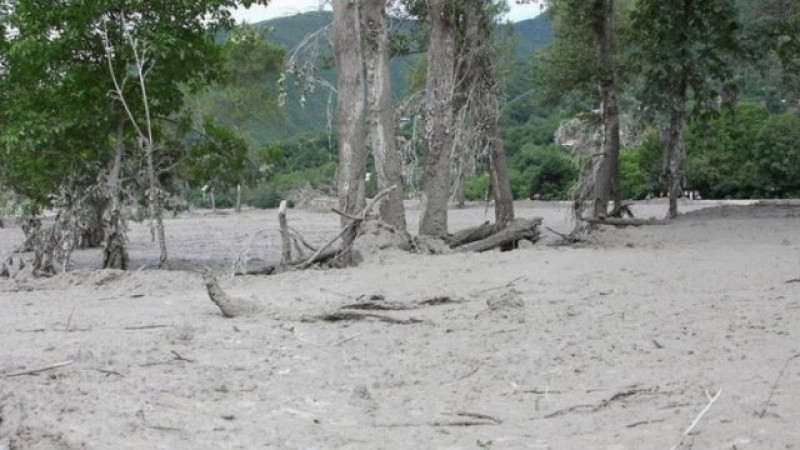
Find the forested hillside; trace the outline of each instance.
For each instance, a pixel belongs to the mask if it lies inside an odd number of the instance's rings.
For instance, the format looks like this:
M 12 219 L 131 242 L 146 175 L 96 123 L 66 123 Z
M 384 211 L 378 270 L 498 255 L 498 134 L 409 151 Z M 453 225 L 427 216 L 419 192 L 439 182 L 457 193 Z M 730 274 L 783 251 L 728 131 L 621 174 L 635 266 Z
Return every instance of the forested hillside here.
M 269 143 L 302 135 L 315 134 L 326 132 L 330 110 L 329 102 L 332 91 L 321 82 L 315 92 L 305 95 L 302 104 L 295 80 L 290 74 L 286 86 L 286 100 L 280 115 L 270 122 L 254 124 L 250 130 L 260 143 Z M 335 71 L 328 41 L 333 14 L 327 12 L 311 12 L 262 22 L 256 25 L 267 30 L 266 39 L 290 52 L 307 38 L 322 30 L 318 77 L 335 86 Z M 549 20 L 543 15 L 536 18 L 515 23 L 509 27 L 511 34 L 508 45 L 513 45 L 517 61 L 521 62 L 535 50 L 549 43 L 552 38 L 552 28 Z M 424 58 L 424 51 L 412 46 L 407 49 L 410 54 L 393 56 L 390 63 L 393 97 L 397 103 L 409 94 L 409 79 L 414 76 Z M 417 31 L 416 20 L 396 20 L 391 23 L 392 31 L 399 35 L 410 36 Z M 520 78 L 520 71 L 511 71 L 518 89 L 530 89 L 533 80 Z M 268 82 L 277 84 L 277 77 L 271 75 Z

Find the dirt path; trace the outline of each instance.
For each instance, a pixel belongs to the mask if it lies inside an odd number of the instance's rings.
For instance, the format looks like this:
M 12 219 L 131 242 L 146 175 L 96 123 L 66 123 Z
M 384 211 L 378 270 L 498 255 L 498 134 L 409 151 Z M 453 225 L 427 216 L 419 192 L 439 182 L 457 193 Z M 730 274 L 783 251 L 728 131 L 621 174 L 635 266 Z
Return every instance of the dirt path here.
M 538 245 L 510 253 L 466 254 L 430 257 L 390 252 L 356 269 L 288 273 L 270 277 L 221 278 L 229 293 L 261 302 L 265 309 L 258 317 L 223 320 L 205 295 L 200 275 L 190 272 L 117 272 L 80 270 L 46 280 L 0 280 L 0 441 L 13 424 L 24 449 L 216 449 L 223 448 L 328 449 L 670 449 L 708 402 L 706 392 L 720 395 L 679 449 L 791 449 L 800 444 L 800 358 L 791 361 L 775 383 L 788 359 L 800 353 L 800 281 L 800 216 L 796 209 L 736 208 L 693 213 L 668 226 L 602 230 L 589 242 L 569 249 Z M 249 212 L 242 216 L 198 216 L 168 221 L 168 231 L 182 235 L 171 254 L 183 253 L 187 264 L 229 258 L 256 229 L 275 227 L 274 212 Z M 315 317 L 370 299 L 403 310 L 359 311 L 397 319 L 397 324 L 379 320 L 324 322 Z M 314 213 L 292 212 L 290 218 L 305 233 L 322 241 L 337 225 L 337 219 Z M 521 211 L 545 217 L 546 225 L 565 230 L 567 212 L 561 205 L 527 210 L 524 202 Z M 131 230 L 136 259 L 147 264 L 150 245 L 145 228 Z M 483 219 L 482 207 L 455 212 L 453 224 L 474 225 Z M 270 261 L 278 241 L 254 244 L 252 257 Z M 70 364 L 31 375 L 7 376 L 61 362 Z M 653 205 L 639 205 L 641 216 L 656 215 Z M 0 230 L 4 240 L 15 231 Z

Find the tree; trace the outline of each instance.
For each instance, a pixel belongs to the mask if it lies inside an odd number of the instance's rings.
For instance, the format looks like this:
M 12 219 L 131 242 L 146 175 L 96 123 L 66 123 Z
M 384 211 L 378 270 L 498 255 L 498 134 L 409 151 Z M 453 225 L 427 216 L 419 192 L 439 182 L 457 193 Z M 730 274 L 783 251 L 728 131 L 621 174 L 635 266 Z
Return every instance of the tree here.
M 385 201 L 381 203 L 380 212 L 382 220 L 400 230 L 405 231 L 406 227 L 401 162 L 395 145 L 394 120 L 391 84 L 389 68 L 389 48 L 386 9 L 386 2 L 382 0 L 361 0 L 361 31 L 363 35 L 365 72 L 367 89 L 369 112 L 367 120 L 369 127 L 369 141 L 375 160 L 379 191 L 395 184 L 397 189 L 388 194 Z
M 666 2 L 658 0 L 639 0 L 632 16 L 633 41 L 637 43 L 634 59 L 641 67 L 643 88 L 642 97 L 644 104 L 653 111 L 665 115 L 667 123 L 663 132 L 665 145 L 664 168 L 669 195 L 669 206 L 668 217 L 673 218 L 677 215 L 677 200 L 681 190 L 681 180 L 685 167 L 684 128 L 692 112 L 698 113 L 708 109 L 723 85 L 730 77 L 729 59 L 741 50 L 737 42 L 738 21 L 735 0 L 683 0 Z
M 232 25 L 229 8 L 241 3 L 250 5 L 251 1 L 207 0 L 192 2 L 153 2 L 144 0 L 79 2 L 65 2 L 57 0 L 32 0 L 12 3 L 13 8 L 3 19 L 3 27 L 13 33 L 3 33 L 2 58 L 5 70 L 0 73 L 0 90 L 14 95 L 5 98 L 0 116 L 4 125 L 0 131 L 0 151 L 7 162 L 3 183 L 32 200 L 36 209 L 53 205 L 53 198 L 62 186 L 74 193 L 97 184 L 99 179 L 107 178 L 112 207 L 120 206 L 118 173 L 134 138 L 128 117 L 121 104 L 108 96 L 115 88 L 109 75 L 108 61 L 112 71 L 120 76 L 120 91 L 127 99 L 142 99 L 144 93 L 136 75 L 139 69 L 147 72 L 147 94 L 153 101 L 149 104 L 151 118 L 166 117 L 181 109 L 186 89 L 194 90 L 220 76 L 220 50 L 214 40 L 214 33 Z M 129 38 L 144 45 L 147 56 L 136 66 Z M 131 101 L 132 115 L 138 118 L 145 117 L 144 102 Z M 157 145 L 162 127 L 155 121 L 150 145 Z M 154 157 L 154 171 L 161 172 L 157 151 Z M 105 264 L 111 264 L 122 259 L 112 257 Z M 102 39 L 106 29 L 107 43 Z
M 606 216 L 609 199 L 613 198 L 616 206 L 621 203 L 619 159 L 620 149 L 620 126 L 618 98 L 618 77 L 617 48 L 618 32 L 617 21 L 618 9 L 616 0 L 551 0 L 543 3 L 548 4 L 556 26 L 555 40 L 550 49 L 543 54 L 539 72 L 543 76 L 547 99 L 555 103 L 574 93 L 599 102 L 603 137 L 600 151 L 592 157 L 588 169 L 588 177 L 591 194 L 582 194 L 591 197 L 593 203 L 592 216 Z M 580 207 L 585 199 L 579 191 L 576 206 Z
M 366 153 L 364 127 L 364 106 L 365 99 L 363 77 L 363 62 L 361 48 L 361 34 L 358 1 L 353 0 L 334 1 L 334 53 L 337 70 L 337 130 L 339 154 L 337 189 L 341 211 L 349 215 L 355 215 L 365 207 L 365 175 Z M 341 260 L 343 264 L 347 265 L 355 263 L 351 249 L 356 237 L 355 228 L 351 227 L 343 237 Z M 342 226 L 346 226 L 348 218 L 342 217 Z
M 427 55 L 426 107 L 426 140 L 428 149 L 423 182 L 422 193 L 424 207 L 419 228 L 419 235 L 443 236 L 447 234 L 447 207 L 450 190 L 450 170 L 453 148 L 453 103 L 455 87 L 455 5 L 447 0 L 427 0 L 427 16 L 429 27 L 429 41 Z
M 465 92 L 467 97 L 467 107 L 472 109 L 478 137 L 478 147 L 485 150 L 489 157 L 491 188 L 495 206 L 495 230 L 500 231 L 514 219 L 513 197 L 504 148 L 498 125 L 500 107 L 499 103 L 500 91 L 497 70 L 495 66 L 496 50 L 494 43 L 495 17 L 498 12 L 497 6 L 490 0 L 468 0 L 463 5 L 464 17 L 462 49 L 461 54 L 465 61 L 462 67 L 464 84 L 459 90 Z M 461 126 L 472 126 L 465 124 Z

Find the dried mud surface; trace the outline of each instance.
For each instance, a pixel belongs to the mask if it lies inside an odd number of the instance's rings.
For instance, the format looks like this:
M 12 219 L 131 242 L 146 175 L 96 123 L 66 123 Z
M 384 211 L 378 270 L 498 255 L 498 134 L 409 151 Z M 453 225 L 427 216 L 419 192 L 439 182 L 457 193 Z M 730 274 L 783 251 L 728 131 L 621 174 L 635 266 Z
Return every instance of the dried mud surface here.
M 273 262 L 279 251 L 276 211 L 185 215 L 166 221 L 173 266 L 190 270 L 150 271 L 158 254 L 145 224 L 131 224 L 132 272 L 96 271 L 97 251 L 78 252 L 75 270 L 49 279 L 0 279 L 0 443 L 11 435 L 19 448 L 44 449 L 571 449 L 800 449 L 800 358 L 789 359 L 800 353 L 800 220 L 797 208 L 692 202 L 681 205 L 688 213 L 669 225 L 597 231 L 588 241 L 571 247 L 547 246 L 557 238 L 547 232 L 542 242 L 513 252 L 424 256 L 393 251 L 375 252 L 357 269 L 296 271 L 273 276 L 225 277 L 236 266 Z M 224 319 L 207 297 L 198 267 L 215 267 L 228 294 L 259 302 L 263 309 L 255 317 Z M 289 211 L 289 223 L 318 244 L 335 233 L 339 219 L 328 213 Z M 570 228 L 565 204 L 519 202 L 518 216 L 544 216 L 545 224 L 563 233 Z M 451 230 L 476 225 L 492 215 L 481 205 L 452 212 Z M 11 250 L 22 236 L 18 228 L 0 229 L 0 254 Z M 664 203 L 636 204 L 637 217 L 664 216 Z M 685 438 L 684 432 L 717 392 L 718 397 Z M 33 374 L 13 375 L 62 362 L 70 364 Z M 410 203 L 409 218 L 413 229 L 418 210 Z

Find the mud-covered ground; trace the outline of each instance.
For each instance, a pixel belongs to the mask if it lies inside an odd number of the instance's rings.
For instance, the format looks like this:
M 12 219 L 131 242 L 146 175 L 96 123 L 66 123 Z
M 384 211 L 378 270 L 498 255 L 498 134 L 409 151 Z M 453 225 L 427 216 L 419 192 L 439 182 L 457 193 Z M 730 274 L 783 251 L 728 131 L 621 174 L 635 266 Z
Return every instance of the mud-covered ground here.
M 682 204 L 687 214 L 669 225 L 600 230 L 584 243 L 569 247 L 548 246 L 557 238 L 545 230 L 544 240 L 514 252 L 425 256 L 392 251 L 370 254 L 359 268 L 340 270 L 312 270 L 269 276 L 226 277 L 235 268 L 274 262 L 279 250 L 276 211 L 183 214 L 166 222 L 174 268 L 214 267 L 227 293 L 259 302 L 263 310 L 254 317 L 225 319 L 207 297 L 200 275 L 192 270 L 152 271 L 158 252 L 145 224 L 131 224 L 132 271 L 95 271 L 97 251 L 78 252 L 74 270 L 45 280 L 24 275 L 0 281 L 0 443 L 11 435 L 19 448 L 44 449 L 654 449 L 800 449 L 800 356 L 800 310 L 800 209 L 795 207 L 731 205 L 720 207 L 715 201 Z M 328 213 L 291 210 L 290 224 L 318 244 L 335 234 L 340 219 Z M 565 204 L 519 202 L 518 216 L 544 216 L 545 225 L 562 232 L 570 228 Z M 359 312 L 373 314 L 367 320 L 328 322 L 319 317 L 365 301 L 390 309 Z M 451 230 L 476 225 L 493 216 L 481 204 L 451 213 Z M 22 234 L 14 227 L 0 230 L 0 255 L 17 246 Z M 636 204 L 637 217 L 664 216 L 664 203 Z M 65 365 L 32 374 L 16 374 L 61 363 Z M 419 211 L 409 204 L 412 231 Z

